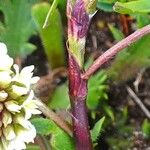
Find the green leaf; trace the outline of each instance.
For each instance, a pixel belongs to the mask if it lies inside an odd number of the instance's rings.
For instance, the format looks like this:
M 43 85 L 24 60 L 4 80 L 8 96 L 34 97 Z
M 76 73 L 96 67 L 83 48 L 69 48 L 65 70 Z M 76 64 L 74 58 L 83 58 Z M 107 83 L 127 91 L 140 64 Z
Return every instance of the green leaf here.
M 88 83 L 88 88 L 87 103 L 88 108 L 93 110 L 97 108 L 99 104 L 102 99 L 107 99 L 107 95 L 106 93 L 108 86 L 106 85 L 105 84 L 107 77 L 104 71 L 101 71 L 91 77 Z
M 35 46 L 32 46 L 34 45 L 28 43 L 29 38 L 35 33 L 35 28 L 31 15 L 31 8 L 33 5 L 34 4 L 40 0 L 29 0 L 31 1 L 23 0 L 9 0 L 3 1 L 1 0 L 0 3 L 0 9 L 2 12 L 4 16 L 4 25 L 1 21 L 0 30 L 0 41 L 4 42 L 7 46 L 8 48 L 8 52 L 10 56 L 16 58 L 14 57 L 19 56 L 23 57 L 35 50 Z
M 63 35 L 62 30 L 63 32 L 60 15 L 57 9 L 53 8 L 51 13 L 48 19 L 47 25 L 44 29 L 43 26 L 44 23 L 48 12 L 51 7 L 49 3 L 44 2 L 42 3 L 36 4 L 32 9 L 32 15 L 34 19 L 36 26 L 42 40 L 43 45 L 48 59 L 49 65 L 53 68 L 59 67 L 64 65 L 64 54 L 63 39 Z
M 114 3 L 118 0 L 98 0 L 97 3 L 97 8 L 104 11 L 108 12 L 112 12 L 113 11 L 113 7 Z
M 98 3 L 102 3 L 100 2 L 108 4 L 112 4 L 118 0 L 98 0 L 97 4 Z
M 113 4 L 106 3 L 100 2 L 98 3 L 97 4 L 97 8 L 104 11 L 108 12 L 112 12 L 113 10 Z
M 114 113 L 111 107 L 107 104 L 103 104 L 103 106 L 102 106 L 106 114 L 110 117 L 113 122 L 115 119 Z
M 146 25 L 150 24 L 150 18 L 148 14 L 135 14 L 134 17 L 137 21 L 137 27 L 140 28 L 144 27 Z
M 55 126 L 53 122 L 47 119 L 41 118 L 42 117 L 38 118 L 35 118 L 31 120 L 31 122 L 35 127 L 38 134 L 44 135 L 48 135 L 54 131 L 52 131 L 55 127 Z
M 142 130 L 145 137 L 146 138 L 150 138 L 150 121 L 149 121 L 146 119 L 145 119 L 142 125 Z
M 104 116 L 103 118 L 102 118 L 97 122 L 96 123 L 94 126 L 94 127 L 91 131 L 91 137 L 93 142 L 97 142 L 96 141 L 102 130 L 102 126 L 104 122 L 105 118 Z
M 115 40 L 118 41 L 122 40 L 124 37 L 123 33 L 119 30 L 110 24 L 108 24 L 108 26 Z
M 52 135 L 51 141 L 52 149 L 55 150 L 75 150 L 75 146 L 72 138 L 68 136 L 65 132 L 59 129 L 53 134 Z
M 134 0 L 136 1 L 125 2 L 127 3 L 116 2 L 114 6 L 114 10 L 117 12 L 124 14 L 140 13 L 146 13 L 150 12 L 150 1 L 148 0 Z
M 31 120 L 32 124 L 34 125 L 36 129 L 38 134 L 44 135 L 48 135 L 51 134 L 51 138 L 50 142 L 53 150 L 73 150 L 75 149 L 73 139 L 66 133 L 61 129 L 52 121 L 48 119 L 40 118 L 35 118 Z

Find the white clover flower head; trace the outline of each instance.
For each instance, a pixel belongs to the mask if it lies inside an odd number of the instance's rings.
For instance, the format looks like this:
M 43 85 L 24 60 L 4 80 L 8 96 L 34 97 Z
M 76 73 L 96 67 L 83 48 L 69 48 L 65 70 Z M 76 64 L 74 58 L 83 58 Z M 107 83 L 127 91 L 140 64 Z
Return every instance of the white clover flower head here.
M 19 73 L 19 67 L 15 63 L 13 66 L 13 59 L 7 55 L 7 49 L 5 44 L 4 43 L 0 43 L 0 95 L 0 150 L 21 150 L 26 148 L 26 144 L 30 142 L 33 142 L 36 135 L 36 131 L 34 127 L 30 122 L 29 120 L 33 114 L 38 114 L 42 113 L 38 110 L 38 108 L 36 104 L 37 102 L 35 98 L 34 100 L 34 93 L 32 89 L 32 85 L 36 83 L 39 79 L 39 77 L 33 77 L 33 72 L 34 66 L 30 66 L 23 68 Z M 15 72 L 11 71 L 12 66 L 14 68 Z

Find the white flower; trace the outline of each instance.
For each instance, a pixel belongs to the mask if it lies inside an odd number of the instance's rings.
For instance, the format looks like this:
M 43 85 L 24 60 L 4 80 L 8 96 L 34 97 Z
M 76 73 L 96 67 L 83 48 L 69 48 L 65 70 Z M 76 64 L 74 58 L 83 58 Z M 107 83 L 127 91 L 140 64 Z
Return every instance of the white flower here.
M 9 70 L 11 67 L 13 63 L 13 59 L 7 55 L 7 49 L 5 44 L 0 42 L 0 70 Z
M 39 77 L 33 77 L 33 72 L 34 66 L 30 66 L 23 68 L 19 73 L 19 68 L 16 64 L 13 66 L 15 70 L 15 72 L 12 71 L 11 68 L 13 64 L 13 59 L 8 56 L 7 53 L 7 49 L 5 45 L 6 44 L 0 43 L 0 60 L 1 58 L 0 65 L 0 150 L 22 150 L 26 148 L 26 144 L 30 142 L 34 142 L 34 139 L 36 135 L 36 131 L 34 127 L 30 122 L 29 120 L 33 114 L 38 114 L 42 113 L 38 110 L 37 104 L 36 106 L 37 101 L 34 98 L 34 93 L 31 87 L 34 84 L 39 80 Z
M 36 104 L 37 101 L 32 98 L 34 98 L 34 94 L 32 90 L 31 91 L 28 98 L 26 99 L 22 105 L 23 110 L 24 108 L 25 113 L 25 117 L 26 119 L 30 119 L 33 113 L 34 114 L 40 114 L 41 112 L 36 108 L 38 108 Z
M 11 82 L 11 77 L 9 73 L 5 71 L 0 71 L 0 88 L 7 88 Z
M 14 66 L 13 66 L 15 70 L 16 74 L 12 80 L 15 81 L 16 81 L 25 85 L 28 90 L 31 84 L 35 84 L 39 79 L 39 77 L 31 77 L 33 76 L 33 72 L 32 71 L 34 70 L 34 66 L 32 65 L 33 66 L 28 66 L 23 68 L 19 74 L 19 69 L 18 65 L 14 64 Z

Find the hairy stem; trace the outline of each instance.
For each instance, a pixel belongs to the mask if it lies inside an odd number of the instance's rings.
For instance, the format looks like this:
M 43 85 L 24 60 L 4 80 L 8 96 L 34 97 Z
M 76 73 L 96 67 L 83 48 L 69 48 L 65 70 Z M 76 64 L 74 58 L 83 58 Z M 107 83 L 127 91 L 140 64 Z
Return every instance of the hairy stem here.
M 69 59 L 68 57 L 69 73 L 69 94 L 72 108 L 73 122 L 73 128 L 76 147 L 76 150 L 91 150 L 93 149 L 88 122 L 87 107 L 86 108 L 87 87 L 87 81 L 81 78 L 81 76 L 83 72 L 84 64 L 84 60 L 85 44 L 87 33 L 89 27 L 90 21 L 92 17 L 95 13 L 96 5 L 96 0 L 67 0 L 67 6 L 68 28 L 68 51 Z
M 49 145 L 47 140 L 45 139 L 43 139 L 45 138 L 39 135 L 37 135 L 35 139 L 35 143 L 37 143 L 39 145 L 40 149 L 41 150 L 50 150 L 50 145 Z
M 53 121 L 62 129 L 71 136 L 72 136 L 72 129 L 71 125 L 70 125 L 63 119 L 57 114 L 50 109 L 43 103 L 39 100 L 37 104 L 39 108 L 39 109 L 45 116 Z
M 87 88 L 87 81 L 81 78 L 81 73 L 82 73 L 79 67 L 79 66 L 73 57 L 69 53 L 69 91 L 70 99 L 72 107 L 73 122 L 74 138 L 75 138 L 76 150 L 92 150 L 92 143 L 91 141 L 89 128 L 88 124 L 88 120 L 86 104 Z
M 141 38 L 145 35 L 149 34 L 150 32 L 150 25 L 148 25 L 136 31 L 124 39 L 119 42 L 115 45 L 109 49 L 103 54 L 97 58 L 94 62 L 87 70 L 82 76 L 83 79 L 89 79 L 90 76 L 96 71 L 105 63 L 109 61 L 112 57 L 125 48 L 129 46 L 133 43 L 140 39 Z

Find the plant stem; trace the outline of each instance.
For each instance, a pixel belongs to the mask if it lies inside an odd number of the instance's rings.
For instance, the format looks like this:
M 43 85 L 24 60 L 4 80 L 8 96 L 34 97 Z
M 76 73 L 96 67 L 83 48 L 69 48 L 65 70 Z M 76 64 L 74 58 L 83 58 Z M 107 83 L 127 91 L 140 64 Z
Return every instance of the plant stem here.
M 87 87 L 87 81 L 81 78 L 81 76 L 83 72 L 84 65 L 84 61 L 85 43 L 89 25 L 92 17 L 95 13 L 96 5 L 96 0 L 67 0 L 67 6 L 68 28 L 68 57 L 69 55 L 68 61 L 69 69 L 68 67 L 69 75 L 69 92 L 70 100 L 72 108 L 73 122 L 73 128 L 76 147 L 76 150 L 91 150 L 93 149 L 88 122 L 87 107 L 86 108 Z
M 37 143 L 39 145 L 40 149 L 41 150 L 50 150 L 50 146 L 47 140 L 43 137 L 39 135 L 37 135 L 35 139 L 35 143 Z
M 147 117 L 149 120 L 150 118 L 150 112 L 142 102 L 140 99 L 134 92 L 131 88 L 127 86 L 127 90 L 129 94 L 131 97 L 132 99 L 133 97 L 134 102 L 138 105 Z
M 45 116 L 53 121 L 62 129 L 71 136 L 72 136 L 72 127 L 63 119 L 57 114 L 54 112 L 49 108 L 42 102 L 39 100 L 37 104 L 39 109 Z
M 129 46 L 133 43 L 140 39 L 141 38 L 145 35 L 149 34 L 150 32 L 150 25 L 148 25 L 136 31 L 124 39 L 119 42 L 115 45 L 109 49 L 103 54 L 97 58 L 94 62 L 87 70 L 82 76 L 83 79 L 89 79 L 90 76 L 96 71 L 105 63 L 109 61 L 112 57 L 125 48 Z
M 88 120 L 86 104 L 87 88 L 87 81 L 81 78 L 81 75 L 82 71 L 81 71 L 79 66 L 73 57 L 69 53 L 69 91 L 70 99 L 72 107 L 73 121 L 73 126 L 75 142 L 76 146 L 76 150 L 92 150 L 92 143 L 91 141 L 89 128 L 88 124 Z

